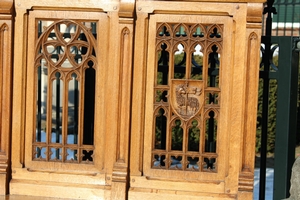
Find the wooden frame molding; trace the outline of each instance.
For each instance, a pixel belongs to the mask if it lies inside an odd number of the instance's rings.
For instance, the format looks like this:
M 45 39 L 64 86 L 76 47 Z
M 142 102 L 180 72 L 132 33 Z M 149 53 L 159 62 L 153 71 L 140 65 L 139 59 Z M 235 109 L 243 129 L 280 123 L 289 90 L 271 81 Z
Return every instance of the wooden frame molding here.
M 12 114 L 11 110 L 12 104 L 12 87 L 11 89 L 12 81 L 12 60 L 13 50 L 12 46 L 13 38 L 13 19 L 14 15 L 13 10 L 13 1 L 0 1 L 0 106 L 0 144 L 0 195 L 4 195 L 8 193 L 8 186 L 11 175 L 11 163 L 10 165 L 11 159 L 10 160 L 11 152 L 11 126 Z

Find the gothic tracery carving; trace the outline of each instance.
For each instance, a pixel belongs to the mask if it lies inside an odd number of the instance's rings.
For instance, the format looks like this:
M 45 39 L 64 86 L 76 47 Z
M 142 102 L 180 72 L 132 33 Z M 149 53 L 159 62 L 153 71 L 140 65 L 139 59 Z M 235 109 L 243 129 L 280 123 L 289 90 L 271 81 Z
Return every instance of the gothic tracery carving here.
M 156 44 L 157 51 L 156 62 L 157 60 L 154 100 L 154 118 L 152 158 L 152 168 L 194 171 L 202 171 L 217 172 L 217 126 L 219 118 L 220 100 L 221 95 L 219 70 L 220 64 L 220 56 L 222 51 L 223 29 L 223 24 L 209 24 L 157 23 Z
M 69 20 L 59 20 L 55 21 L 38 21 L 38 37 L 35 49 L 36 86 L 37 102 L 36 108 L 37 112 L 36 133 L 34 133 L 33 151 L 32 160 L 59 162 L 82 163 L 93 163 L 93 153 L 94 149 L 93 142 L 93 113 L 94 99 L 95 71 L 97 68 L 96 54 L 97 55 L 95 27 L 97 23 Z M 89 110 L 92 110 L 87 118 L 87 104 L 91 104 Z M 92 95 L 88 95 L 89 90 Z M 91 96 L 89 100 L 86 96 Z

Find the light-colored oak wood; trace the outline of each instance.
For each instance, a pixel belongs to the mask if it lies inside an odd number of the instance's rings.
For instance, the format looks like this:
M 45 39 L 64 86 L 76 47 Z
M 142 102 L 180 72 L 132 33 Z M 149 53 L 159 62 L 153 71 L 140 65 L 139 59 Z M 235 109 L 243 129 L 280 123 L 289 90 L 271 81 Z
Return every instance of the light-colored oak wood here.
M 12 178 L 9 183 L 10 194 L 49 198 L 94 199 L 159 199 L 163 198 L 184 199 L 252 199 L 254 168 L 254 157 L 259 55 L 261 24 L 262 0 L 220 0 L 170 1 L 124 0 L 51 1 L 15 0 L 13 8 L 10 0 L 0 0 L 0 37 L 2 24 L 6 24 L 4 43 L 0 40 L 0 81 L 4 82 L 3 76 L 8 82 L 0 88 L 1 110 L 1 146 L 7 154 L 0 155 L 0 162 L 4 176 L 0 176 L 0 190 L 8 191 L 7 173 L 10 156 L 11 162 Z M 79 83 L 78 142 L 73 144 L 67 144 L 69 108 L 68 92 L 62 93 L 62 142 L 51 142 L 52 127 L 52 107 L 55 96 L 52 87 L 55 77 L 55 72 L 59 72 L 62 83 L 70 82 L 72 73 L 75 73 Z M 72 67 L 68 68 L 61 66 L 60 60 L 73 57 L 71 47 L 76 47 L 79 51 L 82 46 L 95 49 L 82 55 L 81 59 L 92 59 L 96 76 L 95 91 L 94 135 L 92 144 L 83 144 L 84 116 L 84 69 L 89 66 L 71 61 Z M 162 43 L 167 43 L 170 58 L 173 58 L 178 44 L 183 44 L 187 53 L 186 76 L 181 79 L 174 78 L 175 70 L 171 67 L 167 85 L 157 85 L 158 66 L 158 52 Z M 48 138 L 41 142 L 37 138 L 37 101 L 38 81 L 37 70 L 45 60 L 48 72 L 46 126 L 45 133 Z M 165 109 L 169 125 L 165 149 L 157 149 L 155 141 L 155 116 L 160 108 Z M 192 81 L 192 41 L 201 46 L 203 55 L 203 74 L 201 79 Z M 216 149 L 209 151 L 205 150 L 205 126 L 212 110 L 217 126 L 215 139 Z M 220 59 L 218 86 L 207 86 L 208 80 L 209 57 L 213 51 Z M 198 120 L 197 128 L 201 130 L 200 137 L 199 150 L 191 152 L 188 146 L 188 131 L 193 120 Z M 182 150 L 173 150 L 171 128 L 178 118 L 184 131 Z M 83 156 L 71 161 L 67 156 L 67 148 L 82 150 L 92 150 L 92 161 L 87 163 Z M 2 74 L 11 72 L 12 40 L 14 44 L 13 104 L 12 111 L 9 99 L 2 97 L 11 94 L 11 79 Z M 168 27 L 175 36 L 182 28 L 191 35 L 170 39 L 159 34 L 163 26 Z M 62 24 L 78 28 L 69 34 L 70 40 L 64 38 L 63 33 L 57 28 Z M 157 103 L 154 96 L 160 91 L 168 91 L 167 102 Z M 52 60 L 51 51 L 59 45 L 65 48 L 59 56 L 56 62 Z M 181 167 L 171 169 L 171 158 L 182 157 Z M 154 164 L 160 154 L 168 155 L 166 165 Z M 207 35 L 195 39 L 192 31 L 197 31 L 192 27 L 198 27 Z M 60 156 L 52 157 L 51 149 L 62 149 Z M 96 28 L 97 36 L 91 35 L 91 22 L 97 24 Z M 189 168 L 188 163 L 196 158 L 198 167 Z M 42 34 L 38 35 L 39 21 L 47 22 L 41 30 Z M 208 102 L 207 97 L 209 93 L 216 96 L 214 102 Z M 3 120 L 9 120 L 12 114 L 12 122 L 8 121 L 12 126 L 3 126 Z M 37 148 L 48 149 L 45 155 L 37 153 Z M 86 34 L 86 39 L 77 39 L 80 33 Z M 15 22 L 11 23 L 13 10 L 15 13 Z M 15 37 L 11 36 L 13 24 L 15 28 Z M 46 37 L 49 33 L 57 35 L 50 39 Z M 205 159 L 211 159 L 213 164 L 207 165 Z M 68 84 L 63 84 L 64 91 L 68 91 Z M 168 65 L 173 66 L 175 62 L 171 59 Z M 9 152 L 11 144 L 12 150 L 11 157 Z M 210 38 L 209 34 L 219 36 Z M 10 133 L 12 133 L 12 139 L 10 144 Z M 6 47 L 10 51 L 2 51 Z M 213 50 L 215 44 L 217 50 Z
M 11 0 L 1 0 L 0 3 L 0 12 L 1 14 L 5 14 L 12 15 L 13 13 L 13 1 Z
M 12 63 L 12 53 L 13 31 L 13 1 L 0 1 L 0 195 L 4 195 L 8 193 L 8 185 L 10 177 L 11 171 L 11 162 L 10 158 L 11 154 L 11 131 L 12 109 L 11 111 L 12 103 L 12 72 L 13 68 Z
M 36 191 L 33 196 L 40 196 L 62 198 L 66 197 L 71 198 L 96 199 L 100 198 L 109 199 L 126 199 L 128 185 L 129 124 L 130 118 L 132 59 L 133 25 L 133 15 L 134 1 L 120 1 L 102 1 L 74 2 L 70 4 L 62 4 L 57 1 L 50 5 L 47 1 L 35 2 L 18 1 L 15 3 L 16 9 L 16 26 L 20 27 L 20 34 L 16 34 L 15 41 L 20 41 L 21 45 L 16 46 L 15 57 L 15 68 L 20 70 L 15 71 L 15 77 L 23 77 L 16 80 L 14 96 L 14 111 L 22 110 L 19 114 L 14 116 L 13 137 L 13 146 L 14 152 L 13 156 L 12 179 L 10 183 L 10 193 L 28 195 Z M 97 22 L 97 37 L 94 43 L 88 45 L 94 45 L 96 57 L 96 68 L 95 113 L 93 162 L 80 164 L 61 161 L 51 161 L 50 154 L 44 157 L 35 157 L 34 146 L 49 148 L 64 147 L 59 144 L 45 143 L 36 143 L 35 133 L 36 125 L 36 107 L 35 103 L 37 88 L 36 66 L 39 44 L 43 44 L 41 38 L 37 44 L 37 24 L 39 20 L 66 23 Z M 66 132 L 66 123 L 67 112 L 63 110 L 63 132 Z M 49 61 L 48 71 L 61 67 Z M 57 47 L 55 41 L 44 41 L 45 45 Z M 37 184 L 44 188 L 45 193 L 41 190 L 36 190 Z M 69 182 L 71 187 L 68 186 L 68 194 L 64 191 Z M 62 74 L 70 69 L 60 69 Z M 74 145 L 67 145 L 72 148 L 79 148 Z M 82 95 L 78 102 L 83 102 Z M 48 127 L 52 126 L 48 119 Z M 48 52 L 47 48 L 41 52 Z M 78 121 L 82 120 L 82 113 Z M 67 105 L 65 101 L 64 105 L 65 109 Z M 78 74 L 79 80 L 82 75 Z M 46 101 L 51 104 L 51 100 Z M 50 56 L 45 54 L 46 58 Z M 67 135 L 62 138 L 66 139 Z
M 178 198 L 169 194 L 178 194 L 183 191 L 188 192 L 191 199 L 194 191 L 198 191 L 197 198 L 208 199 L 206 192 L 211 194 L 215 199 L 252 199 L 254 167 L 255 125 L 258 73 L 259 56 L 261 17 L 260 11 L 262 7 L 261 2 L 238 3 L 222 2 L 221 7 L 213 2 L 194 3 L 180 2 L 171 6 L 171 2 L 165 2 L 137 1 L 137 23 L 142 30 L 136 32 L 135 48 L 147 46 L 147 53 L 135 50 L 136 57 L 135 62 L 139 65 L 134 68 L 133 103 L 133 112 L 137 115 L 145 118 L 144 122 L 139 118 L 132 118 L 132 126 L 140 128 L 131 131 L 133 141 L 143 141 L 137 144 L 131 144 L 131 150 L 139 153 L 131 153 L 131 165 L 136 166 L 131 169 L 131 187 L 129 191 L 129 199 L 136 199 L 147 196 L 150 200 L 168 196 L 174 199 Z M 217 173 L 195 172 L 176 170 L 159 169 L 153 168 L 151 152 L 162 152 L 153 150 L 153 129 L 155 121 L 153 119 L 153 98 L 157 64 L 155 48 L 157 23 L 183 23 L 223 24 L 225 29 L 222 35 L 223 39 L 220 68 L 221 102 L 218 126 L 218 140 L 217 147 L 218 161 Z M 203 189 L 197 188 L 195 183 L 201 185 Z M 215 183 L 219 187 L 214 187 L 211 183 Z M 168 42 L 168 47 L 173 44 Z

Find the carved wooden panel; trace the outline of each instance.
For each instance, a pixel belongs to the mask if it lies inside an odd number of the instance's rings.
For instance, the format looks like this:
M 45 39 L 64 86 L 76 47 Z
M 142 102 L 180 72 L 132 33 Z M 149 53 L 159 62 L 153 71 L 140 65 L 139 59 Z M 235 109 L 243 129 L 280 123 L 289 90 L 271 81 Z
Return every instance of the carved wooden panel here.
M 144 172 L 147 176 L 173 179 L 174 177 L 201 180 L 212 179 L 219 180 L 223 179 L 226 167 L 225 158 L 227 147 L 226 143 L 220 142 L 228 139 L 228 130 L 225 121 L 229 115 L 226 109 L 230 104 L 228 95 L 222 96 L 228 93 L 229 83 L 227 79 L 229 72 L 228 68 L 231 62 L 231 56 L 223 53 L 228 51 L 232 41 L 225 39 L 232 29 L 231 18 L 223 17 L 185 16 L 180 18 L 175 15 L 158 15 L 150 18 L 150 26 L 156 28 L 150 31 L 149 36 L 150 44 L 148 48 L 148 57 L 147 68 L 148 78 L 146 96 L 146 123 L 144 158 Z M 149 80 L 153 77 L 153 82 Z
M 220 80 L 219 73 L 222 45 L 223 24 L 181 23 L 157 23 L 156 46 L 157 50 L 156 63 L 156 73 L 154 101 L 154 111 L 152 161 L 152 168 L 159 168 L 180 170 L 201 171 L 206 171 L 217 172 L 217 135 L 218 120 L 220 105 L 219 103 L 221 94 L 219 86 Z
M 154 4 L 150 1 L 137 1 L 137 24 L 140 28 L 136 32 L 135 69 L 133 96 L 133 115 L 140 117 L 131 119 L 135 129 L 132 130 L 131 159 L 132 164 L 130 188 L 129 195 L 130 199 L 158 199 L 162 198 L 183 199 L 252 199 L 253 171 L 253 158 L 255 135 L 255 106 L 257 98 L 257 71 L 259 46 L 259 37 L 253 40 L 249 39 L 260 34 L 261 3 L 227 3 L 220 4 L 216 2 L 181 2 L 159 1 Z M 147 46 L 147 53 L 139 51 L 142 46 Z M 139 140 L 144 141 L 140 145 Z
M 95 72 L 98 67 L 96 58 L 97 54 L 97 47 L 96 43 L 97 31 L 97 22 L 88 22 L 76 20 L 66 20 L 44 21 L 37 21 L 38 31 L 37 44 L 35 48 L 35 64 L 36 103 L 36 132 L 33 133 L 33 160 L 85 163 L 93 163 L 94 112 L 95 102 L 95 81 L 96 77 Z
M 26 146 L 28 146 L 25 156 L 28 166 L 40 168 L 43 164 L 45 168 L 53 169 L 65 163 L 67 164 L 59 169 L 81 169 L 72 164 L 83 164 L 84 168 L 90 165 L 90 167 L 97 166 L 97 170 L 101 170 L 103 165 L 103 148 L 98 148 L 98 152 L 95 153 L 96 144 L 101 146 L 102 141 L 100 136 L 104 134 L 103 129 L 103 124 L 102 111 L 104 93 L 98 94 L 104 89 L 97 87 L 103 80 L 101 73 L 103 69 L 102 59 L 104 54 L 100 51 L 104 51 L 98 47 L 101 41 L 104 46 L 105 35 L 100 28 L 106 26 L 105 14 L 86 13 L 82 12 L 80 19 L 75 16 L 79 13 L 69 13 L 67 18 L 67 13 L 50 11 L 47 13 L 48 17 L 42 17 L 46 13 L 41 11 L 32 11 L 29 16 L 29 27 L 34 27 L 28 37 L 29 46 L 35 47 L 28 49 L 28 80 L 33 80 L 28 83 L 27 91 L 27 112 L 28 116 L 26 119 Z M 99 38 L 99 34 L 103 34 L 103 37 Z M 96 123 L 97 118 L 101 120 Z
M 117 2 L 95 2 L 97 8 L 90 9 L 74 8 L 70 10 L 51 8 L 44 10 L 36 7 L 29 11 L 23 10 L 17 10 L 19 28 L 24 25 L 27 34 L 17 36 L 23 46 L 16 49 L 17 56 L 21 53 L 20 49 L 24 50 L 23 62 L 16 61 L 16 76 L 23 77 L 24 82 L 15 82 L 15 94 L 27 100 L 23 101 L 16 98 L 15 109 L 23 111 L 19 116 L 15 116 L 14 120 L 19 122 L 14 125 L 15 132 L 14 141 L 14 146 L 13 177 L 15 181 L 11 183 L 11 194 L 55 197 L 59 198 L 110 199 L 124 199 L 128 188 L 128 169 L 129 161 L 128 156 L 130 109 L 132 59 L 133 19 L 121 18 Z M 37 186 L 42 190 L 31 194 Z M 23 6 L 32 6 L 24 2 Z M 24 29 L 18 29 L 19 33 Z M 108 40 L 108 36 L 114 39 Z M 68 184 L 68 190 L 64 189 Z M 126 11 L 127 7 L 121 9 Z

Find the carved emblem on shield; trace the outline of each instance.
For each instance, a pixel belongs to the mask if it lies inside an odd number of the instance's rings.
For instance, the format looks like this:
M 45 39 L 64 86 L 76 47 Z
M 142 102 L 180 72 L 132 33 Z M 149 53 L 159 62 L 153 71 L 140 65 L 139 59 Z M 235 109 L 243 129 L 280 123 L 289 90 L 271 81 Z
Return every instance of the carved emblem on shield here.
M 170 91 L 171 97 L 171 105 L 176 114 L 180 116 L 184 119 L 189 119 L 197 114 L 201 108 L 203 104 L 201 100 L 202 99 L 203 81 L 197 80 L 183 80 L 173 79 L 172 81 L 171 92 Z

